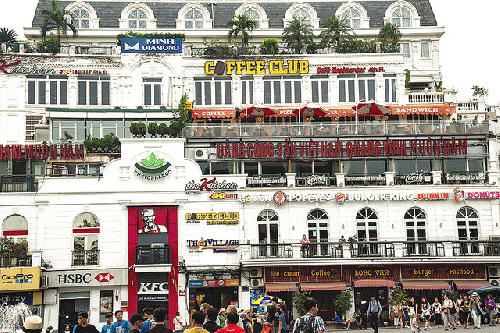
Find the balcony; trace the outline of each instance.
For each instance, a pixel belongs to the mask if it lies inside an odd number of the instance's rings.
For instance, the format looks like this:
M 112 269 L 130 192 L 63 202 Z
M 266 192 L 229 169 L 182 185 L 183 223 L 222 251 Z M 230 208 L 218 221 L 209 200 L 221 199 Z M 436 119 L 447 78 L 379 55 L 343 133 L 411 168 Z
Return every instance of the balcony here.
M 83 251 L 72 251 L 72 266 L 94 266 L 99 265 L 99 261 L 100 251 L 98 250 L 87 250 Z
M 31 267 L 32 265 L 32 256 L 28 254 L 21 254 L 16 251 L 0 251 L 0 268 L 15 267 Z
M 146 265 L 167 265 L 171 264 L 171 250 L 169 246 L 163 247 L 138 246 L 135 253 L 135 266 Z
M 445 96 L 444 92 L 407 92 L 408 102 L 408 104 L 422 105 L 423 104 L 440 104 L 445 103 Z
M 453 242 L 453 255 L 458 257 L 465 256 L 500 256 L 500 241 L 496 241 L 488 240 L 490 241 L 472 240 L 460 240 L 462 241 Z
M 421 256 L 428 257 L 444 257 L 445 255 L 444 246 L 443 242 L 427 241 L 415 241 L 413 242 L 405 242 L 403 245 L 403 256 L 410 257 L 417 257 Z
M 38 192 L 38 182 L 35 176 L 31 175 L 5 175 L 0 177 L 0 192 Z

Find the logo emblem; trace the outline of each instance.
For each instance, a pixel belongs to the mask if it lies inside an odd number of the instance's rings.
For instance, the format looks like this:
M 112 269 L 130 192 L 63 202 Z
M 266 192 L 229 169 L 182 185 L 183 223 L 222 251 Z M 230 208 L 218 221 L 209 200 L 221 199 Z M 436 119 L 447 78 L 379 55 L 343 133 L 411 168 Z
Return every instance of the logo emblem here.
M 135 169 L 136 167 L 135 173 L 138 177 L 149 180 L 158 180 L 166 177 L 170 172 L 168 168 L 172 165 L 167 162 L 165 164 L 164 159 L 158 159 L 154 153 L 151 153 L 149 159 L 141 159 L 141 162 L 135 164 Z
M 287 197 L 285 193 L 281 191 L 277 191 L 273 196 L 273 200 L 275 204 L 280 206 L 284 204 L 287 200 Z
M 463 191 L 456 189 L 454 191 L 454 201 L 458 202 L 460 201 L 464 201 L 465 199 L 465 195 L 464 191 Z
M 125 42 L 124 45 L 125 52 L 126 51 L 131 50 L 135 50 L 139 51 L 140 49 L 139 42 L 135 43 L 137 44 L 132 45 L 132 46 Z
M 343 193 L 340 192 L 335 195 L 335 200 L 336 198 L 337 203 L 344 203 L 346 200 L 346 195 Z
M 99 282 L 109 282 L 114 279 L 114 276 L 112 274 L 108 273 L 100 273 L 94 278 Z

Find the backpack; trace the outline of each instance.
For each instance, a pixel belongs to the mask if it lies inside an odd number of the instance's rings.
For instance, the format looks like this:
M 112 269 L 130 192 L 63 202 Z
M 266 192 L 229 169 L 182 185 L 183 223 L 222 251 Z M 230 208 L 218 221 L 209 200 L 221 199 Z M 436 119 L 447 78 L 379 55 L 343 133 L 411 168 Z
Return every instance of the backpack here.
M 306 317 L 303 317 L 299 319 L 299 324 L 297 328 L 293 333 L 313 333 L 312 323 L 313 323 L 315 317 L 313 316 L 312 316 L 309 318 L 311 319 L 306 321 Z

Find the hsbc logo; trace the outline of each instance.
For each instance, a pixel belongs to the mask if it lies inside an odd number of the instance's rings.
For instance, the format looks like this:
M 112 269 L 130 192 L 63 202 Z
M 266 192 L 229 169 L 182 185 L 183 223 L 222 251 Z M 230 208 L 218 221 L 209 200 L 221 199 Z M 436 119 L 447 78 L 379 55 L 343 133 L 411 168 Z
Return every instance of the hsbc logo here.
M 114 276 L 112 274 L 108 273 L 98 273 L 100 274 L 96 275 L 95 280 L 96 280 L 101 283 L 109 282 L 114 279 Z

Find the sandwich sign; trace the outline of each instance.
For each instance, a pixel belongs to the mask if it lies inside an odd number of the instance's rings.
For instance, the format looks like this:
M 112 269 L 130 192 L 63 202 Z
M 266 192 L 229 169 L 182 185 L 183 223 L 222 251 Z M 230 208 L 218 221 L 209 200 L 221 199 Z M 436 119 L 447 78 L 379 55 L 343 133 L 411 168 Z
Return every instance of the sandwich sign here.
M 124 53 L 182 53 L 182 38 L 121 38 L 121 52 Z

